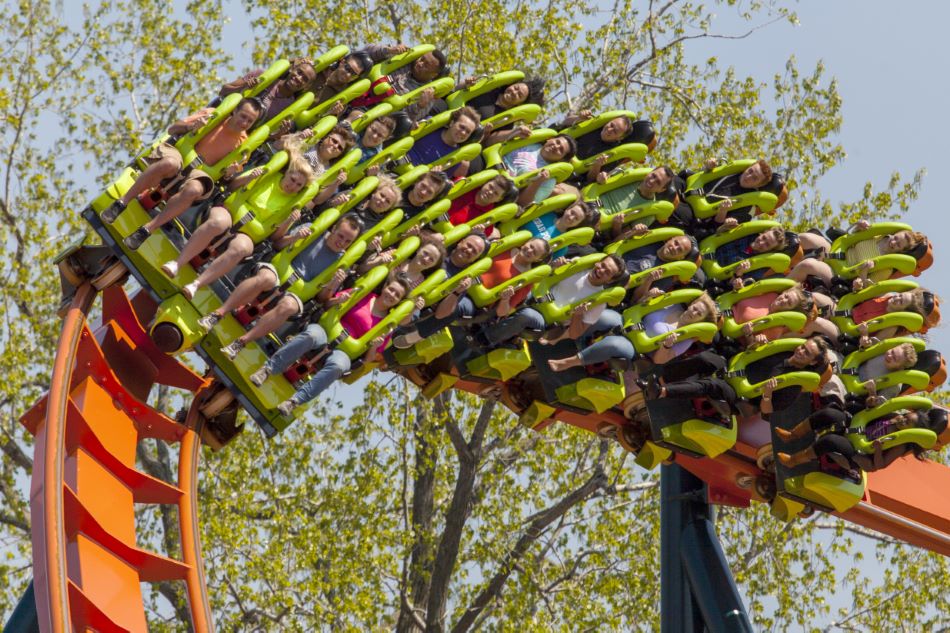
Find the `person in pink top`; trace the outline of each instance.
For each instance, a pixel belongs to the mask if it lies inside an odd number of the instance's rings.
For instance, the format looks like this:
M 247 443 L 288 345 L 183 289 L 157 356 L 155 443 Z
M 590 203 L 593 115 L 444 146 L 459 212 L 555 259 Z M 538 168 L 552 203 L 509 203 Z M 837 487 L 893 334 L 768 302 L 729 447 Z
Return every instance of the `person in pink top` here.
M 832 300 L 821 293 L 805 291 L 799 283 L 780 293 L 767 293 L 749 298 L 739 302 L 732 309 L 736 322 L 743 324 L 743 343 L 755 346 L 783 337 L 801 337 L 805 338 L 817 333 L 836 340 L 840 332 L 836 325 L 824 317 L 818 316 L 824 307 L 833 308 Z M 802 331 L 792 332 L 780 325 L 754 333 L 752 322 L 767 315 L 781 312 L 800 312 L 809 317 Z
M 341 317 L 340 321 L 349 336 L 355 338 L 362 337 L 387 316 L 390 311 L 403 300 L 410 290 L 408 284 L 399 277 L 386 282 L 379 294 L 370 292 Z M 317 323 L 312 323 L 305 330 L 288 341 L 259 369 L 249 377 L 252 383 L 260 387 L 272 373 L 282 373 L 304 355 L 327 346 L 328 336 L 323 327 Z M 322 367 L 290 398 L 277 406 L 282 415 L 290 415 L 294 408 L 314 399 L 348 371 L 352 361 L 346 353 L 335 348 L 327 356 Z M 362 358 L 369 363 L 385 345 L 389 336 L 373 338 Z M 349 296 L 349 292 L 340 292 L 330 301 L 329 305 L 341 304 Z M 417 309 L 421 309 L 424 301 L 421 297 L 417 299 Z

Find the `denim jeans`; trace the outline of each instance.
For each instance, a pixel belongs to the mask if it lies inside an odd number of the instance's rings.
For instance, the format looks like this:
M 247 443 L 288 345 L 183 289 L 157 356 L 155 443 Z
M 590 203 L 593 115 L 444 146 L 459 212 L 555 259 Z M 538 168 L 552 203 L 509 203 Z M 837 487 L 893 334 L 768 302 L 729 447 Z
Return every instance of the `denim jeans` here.
M 327 344 L 327 334 L 319 324 L 309 324 L 305 330 L 296 335 L 275 352 L 265 365 L 271 374 L 282 373 L 306 353 L 319 349 Z
M 345 353 L 339 350 L 334 350 L 326 357 L 323 365 L 306 384 L 299 388 L 291 399 L 299 405 L 311 401 L 347 372 L 351 366 L 351 361 Z
M 600 363 L 614 359 L 633 360 L 635 353 L 634 345 L 624 336 L 611 335 L 603 338 L 599 341 L 583 349 L 579 354 L 579 358 L 584 365 L 588 365 Z
M 427 338 L 433 335 L 451 324 L 459 318 L 470 317 L 475 314 L 475 307 L 471 299 L 466 294 L 458 299 L 456 309 L 444 318 L 436 318 L 433 314 L 419 321 L 416 328 L 420 336 Z
M 540 313 L 531 308 L 521 308 L 511 315 L 500 320 L 491 326 L 483 330 L 484 335 L 488 342 L 495 346 L 517 336 L 528 329 L 543 330 L 545 325 L 544 320 Z
M 582 345 L 586 345 L 593 338 L 598 335 L 614 329 L 618 331 L 623 325 L 623 319 L 619 312 L 609 309 L 605 309 L 594 323 L 590 325 L 584 333 L 579 339 Z

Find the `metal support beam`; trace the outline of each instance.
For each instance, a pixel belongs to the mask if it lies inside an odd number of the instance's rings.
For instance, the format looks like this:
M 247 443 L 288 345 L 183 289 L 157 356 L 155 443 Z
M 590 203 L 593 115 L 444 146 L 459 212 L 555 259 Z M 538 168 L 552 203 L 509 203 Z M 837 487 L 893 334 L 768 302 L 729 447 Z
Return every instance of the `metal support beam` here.
M 14 609 L 4 627 L 3 633 L 39 633 L 40 631 L 35 599 L 33 581 L 31 580 L 26 590 Z
M 715 531 L 711 508 L 708 503 L 705 483 L 677 464 L 661 466 L 661 633 L 752 633 L 752 627 Z

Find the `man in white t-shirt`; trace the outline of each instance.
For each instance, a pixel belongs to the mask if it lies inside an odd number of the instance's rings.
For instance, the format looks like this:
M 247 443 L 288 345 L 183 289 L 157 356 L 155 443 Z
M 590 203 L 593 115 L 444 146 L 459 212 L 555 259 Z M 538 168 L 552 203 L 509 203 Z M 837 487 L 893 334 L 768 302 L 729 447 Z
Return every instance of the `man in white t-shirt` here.
M 590 270 L 580 272 L 563 280 L 551 288 L 550 293 L 556 305 L 565 305 L 578 302 L 602 290 L 604 286 L 618 283 L 627 273 L 622 259 L 615 255 L 609 255 L 592 266 Z M 606 305 L 602 303 L 595 306 L 580 305 L 572 314 L 567 328 L 540 340 L 545 344 L 552 344 L 564 338 L 579 339 L 583 337 L 587 338 L 610 329 L 622 326 L 622 316 L 615 311 L 606 309 Z

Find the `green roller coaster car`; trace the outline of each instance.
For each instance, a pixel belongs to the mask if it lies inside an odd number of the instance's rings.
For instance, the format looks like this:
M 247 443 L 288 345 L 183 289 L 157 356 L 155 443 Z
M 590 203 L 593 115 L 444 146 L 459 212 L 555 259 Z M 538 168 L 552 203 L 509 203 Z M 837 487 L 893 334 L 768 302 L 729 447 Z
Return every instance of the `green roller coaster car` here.
M 891 293 L 899 293 L 911 291 L 918 288 L 918 283 L 906 280 L 884 280 L 870 285 L 857 292 L 853 292 L 843 296 L 838 300 L 835 312 L 831 319 L 844 334 L 855 336 L 859 334 L 858 328 L 852 317 L 852 312 L 855 307 L 864 302 Z M 889 312 L 864 322 L 870 334 L 893 327 L 905 329 L 910 332 L 920 332 L 924 330 L 925 321 L 923 316 L 915 312 L 903 311 Z
M 702 193 L 703 187 L 712 182 L 728 176 L 740 174 L 746 169 L 756 163 L 756 160 L 736 160 L 708 171 L 704 171 L 694 174 L 687 179 L 685 199 L 698 219 L 706 219 L 715 217 L 723 200 L 709 202 Z M 739 211 L 755 207 L 759 214 L 770 214 L 784 201 L 783 192 L 778 193 L 761 189 L 748 192 L 732 197 L 733 203 L 728 215 L 734 214 Z
M 434 160 L 417 163 L 411 151 L 403 158 L 407 163 L 397 167 L 396 172 L 405 173 L 417 164 L 425 164 L 431 169 L 439 168 L 445 170 L 463 161 L 470 161 L 477 157 L 482 151 L 482 146 L 476 142 L 471 142 L 459 146 L 451 152 Z M 419 126 L 410 133 L 410 137 L 417 143 L 422 138 L 432 133 L 437 133 L 442 128 L 449 124 L 453 111 L 449 110 L 438 114 L 424 121 L 420 122 Z
M 595 253 L 577 259 L 554 270 L 552 274 L 535 285 L 533 292 L 535 298 L 532 307 L 542 315 L 548 327 L 568 320 L 573 312 L 584 303 L 592 307 L 601 304 L 616 306 L 622 302 L 626 294 L 625 287 L 607 287 L 587 297 L 565 305 L 558 305 L 553 302 L 550 292 L 555 285 L 576 274 L 590 270 L 598 262 L 607 255 L 603 253 Z M 574 382 L 559 386 L 555 390 L 557 402 L 578 409 L 601 413 L 621 403 L 626 395 L 622 378 L 616 375 L 615 380 L 604 380 L 592 377 L 586 377 Z
M 510 70 L 484 77 L 479 78 L 475 83 L 468 87 L 454 92 L 444 98 L 449 108 L 456 108 L 464 106 L 470 100 L 499 88 L 508 86 L 524 80 L 525 76 L 523 72 L 515 70 Z
M 698 415 L 691 400 L 680 400 L 660 399 L 647 402 L 652 440 L 656 445 L 696 457 L 715 457 L 732 448 L 737 440 L 737 422 L 735 416 L 730 415 L 726 419 L 717 414 L 715 420 Z
M 319 322 L 326 332 L 331 348 L 340 350 L 347 354 L 351 361 L 357 361 L 368 351 L 370 342 L 375 338 L 388 335 L 398 324 L 412 314 L 415 308 L 412 301 L 404 301 L 399 304 L 383 319 L 360 337 L 352 337 L 346 331 L 341 322 L 341 318 L 370 292 L 384 282 L 390 271 L 388 266 L 376 266 L 358 280 L 353 291 L 344 302 L 327 310 L 321 317 Z M 363 363 L 349 371 L 350 377 L 363 375 L 375 367 L 375 363 Z
M 912 255 L 899 253 L 882 254 L 867 260 L 858 260 L 853 249 L 862 242 L 874 240 L 903 231 L 912 231 L 911 225 L 895 222 L 875 223 L 865 230 L 847 234 L 836 239 L 831 246 L 828 263 L 836 274 L 849 280 L 859 276 L 866 261 L 871 261 L 874 266 L 867 271 L 867 276 L 873 281 L 881 281 L 906 275 L 919 276 L 923 269 L 919 260 Z
M 646 281 L 654 271 L 661 270 L 660 279 L 671 278 L 676 278 L 682 283 L 687 283 L 696 273 L 699 267 L 696 262 L 685 260 L 666 262 L 635 274 L 631 275 L 626 285 L 627 288 L 635 288 Z M 642 235 L 632 237 L 622 241 L 610 244 L 604 249 L 604 253 L 622 256 L 632 250 L 653 244 L 664 242 L 674 237 L 685 235 L 682 230 L 670 227 L 653 229 Z
M 791 496 L 795 500 L 801 500 L 817 507 L 836 512 L 844 512 L 852 507 L 862 500 L 867 486 L 867 474 L 860 470 L 860 481 L 840 477 L 818 470 L 814 470 L 803 474 L 782 479 L 780 493 Z
M 781 278 L 772 278 L 757 281 L 746 285 L 739 289 L 721 295 L 716 299 L 723 311 L 724 320 L 721 330 L 724 335 L 733 339 L 737 339 L 745 335 L 743 329 L 747 324 L 752 326 L 754 334 L 776 327 L 783 327 L 792 332 L 801 332 L 807 323 L 807 316 L 801 312 L 787 311 L 771 313 L 747 322 L 739 322 L 734 318 L 733 309 L 740 302 L 768 294 L 777 295 L 797 285 L 793 280 Z
M 428 44 L 422 44 L 413 47 L 402 53 L 393 56 L 374 65 L 370 70 L 368 74 L 369 79 L 375 83 L 373 90 L 375 95 L 382 95 L 392 90 L 392 86 L 386 81 L 380 81 L 397 70 L 412 63 L 420 57 L 435 50 L 435 46 Z
M 902 409 L 925 412 L 931 409 L 933 404 L 928 398 L 917 396 L 904 396 L 890 399 L 878 407 L 863 410 L 854 415 L 848 429 L 847 438 L 855 449 L 861 453 L 870 454 L 875 451 L 874 441 L 869 440 L 861 431 L 871 422 L 882 417 L 892 414 Z M 933 430 L 922 428 L 909 428 L 894 431 L 876 440 L 881 443 L 881 448 L 885 450 L 903 444 L 913 443 L 925 449 L 931 449 L 937 442 L 937 435 Z
M 576 157 L 572 159 L 575 173 L 579 174 L 587 171 L 600 155 L 607 158 L 607 164 L 622 160 L 628 160 L 638 163 L 643 162 L 651 147 L 642 143 L 625 143 L 611 148 L 606 151 L 584 159 L 580 159 Z M 636 116 L 633 112 L 622 110 L 615 110 L 606 112 L 575 124 L 565 129 L 561 133 L 576 138 L 595 132 L 612 120 L 618 117 L 627 117 L 630 122 L 636 121 Z
M 926 349 L 926 342 L 916 337 L 893 337 L 847 355 L 842 365 L 842 380 L 849 392 L 858 395 L 866 395 L 867 391 L 864 385 L 864 381 L 857 374 L 859 366 L 871 359 L 884 354 L 892 348 L 908 343 L 912 345 L 918 354 Z M 876 389 L 880 390 L 897 385 L 903 385 L 902 394 L 923 390 L 932 391 L 931 375 L 925 371 L 913 368 L 890 372 L 874 379 Z
M 679 340 L 695 339 L 708 345 L 718 332 L 720 327 L 715 323 L 703 322 L 690 324 L 653 336 L 648 335 L 643 328 L 643 319 L 649 314 L 667 307 L 680 304 L 687 305 L 705 293 L 701 290 L 695 289 L 681 289 L 663 294 L 626 309 L 623 314 L 626 336 L 634 345 L 637 352 L 641 354 L 646 354 L 657 350 L 670 333 L 676 334 Z
M 750 267 L 746 273 L 758 270 L 765 270 L 767 274 L 784 275 L 792 266 L 793 260 L 791 256 L 782 252 L 771 252 L 752 255 L 746 259 L 726 265 L 720 265 L 715 258 L 716 251 L 721 247 L 731 242 L 750 236 L 759 234 L 776 227 L 781 228 L 782 224 L 772 221 L 759 220 L 742 223 L 733 228 L 711 236 L 704 239 L 700 244 L 701 253 L 703 257 L 702 266 L 703 271 L 711 278 L 717 280 L 727 280 L 733 277 L 737 268 L 744 262 L 748 262 Z
M 589 270 L 598 262 L 607 255 L 603 253 L 593 253 L 579 258 L 554 270 L 550 276 L 544 279 L 535 286 L 533 292 L 537 302 L 533 307 L 541 314 L 548 326 L 553 325 L 569 319 L 574 310 L 583 304 L 594 306 L 602 303 L 611 306 L 619 305 L 623 300 L 627 292 L 623 287 L 609 286 L 585 298 L 572 303 L 561 305 L 554 304 L 549 295 L 552 288 L 562 281 L 580 272 Z
M 159 270 L 165 262 L 178 258 L 178 250 L 162 231 L 156 231 L 136 250 L 130 250 L 122 243 L 123 239 L 148 222 L 150 215 L 137 200 L 130 201 L 125 210 L 112 224 L 102 223 L 98 216 L 131 188 L 139 174 L 133 167 L 127 167 L 107 189 L 91 202 L 85 216 L 91 221 L 95 217 L 94 227 L 108 245 L 112 246 L 122 261 L 144 287 L 149 288 L 160 300 L 177 293 L 178 287 Z M 227 164 L 246 156 L 267 139 L 270 129 L 265 125 L 256 129 L 240 147 L 214 165 L 201 165 L 202 170 L 214 177 L 218 176 Z M 216 115 L 220 122 L 239 100 L 241 95 L 231 95 L 224 100 L 234 102 L 229 104 L 222 103 Z M 193 136 L 198 140 L 210 129 L 207 124 L 199 130 L 189 133 L 180 143 Z M 184 236 L 186 230 L 176 222 L 168 225 L 166 230 L 177 231 Z M 188 142 L 197 142 L 193 137 Z
M 742 352 L 736 355 L 730 360 L 727 381 L 741 398 L 750 399 L 760 396 L 767 379 L 752 383 L 746 373 L 751 365 L 756 362 L 776 354 L 790 354 L 800 345 L 804 344 L 807 340 L 796 338 L 788 338 L 769 342 L 752 350 Z M 793 386 L 801 387 L 803 391 L 812 392 L 817 391 L 820 385 L 822 377 L 816 372 L 803 370 L 789 372 L 776 377 L 777 385 L 776 389 L 780 389 Z
M 520 373 L 531 366 L 531 357 L 526 344 L 522 343 L 519 347 L 499 346 L 473 359 L 465 361 L 464 373 L 482 378 L 506 381 Z M 491 288 L 486 288 L 480 283 L 474 285 L 466 291 L 477 308 L 484 308 L 492 305 L 500 299 L 502 292 L 509 288 L 516 290 L 536 283 L 552 273 L 549 265 L 540 265 L 513 277 Z M 488 251 L 488 257 L 494 258 L 524 244 L 534 237 L 527 231 L 520 231 L 494 242 Z
M 181 293 L 172 295 L 161 302 L 151 325 L 150 330 L 154 339 L 158 337 L 157 332 L 162 332 L 165 341 L 178 342 L 177 346 L 171 343 L 163 344 L 162 349 L 168 353 L 181 353 L 193 347 L 206 333 L 197 324 L 197 320 L 203 315 L 207 314 L 220 307 L 223 303 L 211 287 L 203 287 L 197 291 L 190 303 Z M 331 208 L 323 213 L 310 224 L 310 229 L 318 236 L 326 232 L 335 222 L 340 214 L 339 209 Z M 178 278 L 186 283 L 194 279 L 197 273 L 190 267 L 185 267 L 179 273 Z
M 626 166 L 617 173 L 608 176 L 606 182 L 587 185 L 582 191 L 583 200 L 598 204 L 602 211 L 599 229 L 604 230 L 611 228 L 613 219 L 618 212 L 623 214 L 623 224 L 644 224 L 650 226 L 656 223 L 665 224 L 676 209 L 674 202 L 658 197 L 652 199 L 646 198 L 638 191 L 639 184 L 653 170 L 649 168 L 632 167 Z

